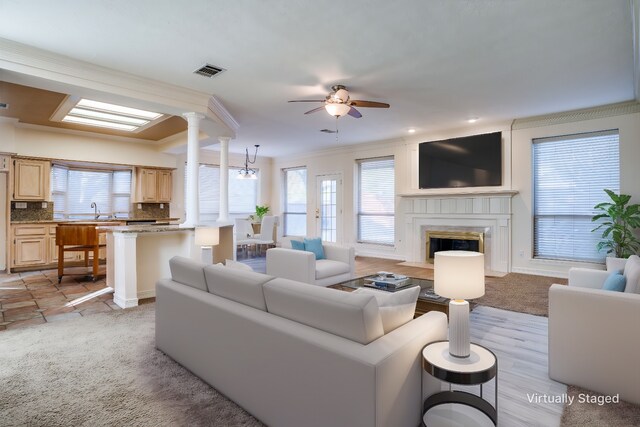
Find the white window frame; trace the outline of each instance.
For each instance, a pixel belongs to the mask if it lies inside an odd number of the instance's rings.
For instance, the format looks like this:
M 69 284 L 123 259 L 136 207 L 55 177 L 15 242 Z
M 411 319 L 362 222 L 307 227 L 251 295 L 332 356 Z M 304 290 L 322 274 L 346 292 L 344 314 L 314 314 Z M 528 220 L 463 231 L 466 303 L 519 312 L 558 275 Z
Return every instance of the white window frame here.
M 392 156 L 386 156 L 362 159 L 356 160 L 357 168 L 356 184 L 357 188 L 356 213 L 356 239 L 357 243 L 362 244 L 382 246 L 391 247 L 395 247 L 395 199 L 396 195 L 395 182 L 395 156 L 391 155 Z M 394 176 L 393 195 L 393 212 L 384 213 L 374 212 L 363 212 L 362 207 L 362 197 L 363 193 L 362 188 L 362 164 L 370 162 L 387 161 L 389 160 L 393 161 Z M 392 243 L 377 241 L 364 240 L 361 236 L 361 218 L 365 216 L 372 216 L 389 217 L 393 219 L 392 238 Z
M 305 180 L 305 198 L 306 204 L 308 207 L 308 170 L 306 166 L 296 167 L 286 168 L 282 169 L 283 189 L 283 208 L 282 212 L 283 228 L 283 236 L 292 236 L 289 234 L 287 234 L 287 215 L 297 215 L 304 216 L 305 220 L 306 228 L 308 228 L 308 218 L 307 209 L 306 207 L 304 212 L 287 212 L 288 198 L 288 192 L 287 173 L 291 171 L 304 170 L 306 175 Z M 306 229 L 304 234 L 306 236 Z
M 605 254 L 596 254 L 596 245 L 601 235 L 590 231 L 598 225 L 590 221 L 595 212 L 592 208 L 598 203 L 607 201 L 604 187 L 619 193 L 620 179 L 619 142 L 619 130 L 609 130 L 542 138 L 532 139 L 532 204 L 533 208 L 532 223 L 532 254 L 534 259 L 544 260 L 598 263 L 604 262 Z M 537 163 L 536 154 L 542 144 L 575 143 L 579 141 L 587 146 L 564 150 L 574 155 L 590 152 L 588 144 L 595 144 L 598 138 L 603 144 L 613 144 L 597 160 L 613 164 L 615 169 L 594 177 L 600 179 L 598 188 L 589 189 L 587 197 L 583 194 L 587 192 L 584 186 L 580 187 L 575 183 L 592 182 L 582 179 L 579 172 L 580 166 L 576 167 L 577 172 L 572 175 L 573 181 L 567 182 L 560 190 L 565 190 L 563 197 L 558 196 L 558 208 L 566 211 L 569 205 L 560 202 L 567 199 L 566 192 L 575 197 L 576 202 L 574 210 L 571 214 L 565 213 L 549 212 L 548 203 L 556 204 L 553 198 L 549 201 L 548 193 L 540 189 L 540 185 L 558 185 L 563 182 L 554 182 L 553 177 L 543 184 L 539 175 L 545 171 Z M 543 241 L 547 245 L 554 244 L 553 233 L 548 231 L 540 238 L 539 224 L 542 219 L 548 219 L 559 222 L 564 221 L 574 226 L 570 233 L 558 233 L 557 242 L 572 242 L 572 255 L 563 254 L 559 251 L 541 248 Z M 582 159 L 574 159 L 573 164 L 582 165 L 580 161 L 590 159 L 586 157 Z M 590 257 L 582 248 L 593 248 L 593 252 Z M 588 209 L 583 206 L 589 198 L 592 204 Z M 560 164 L 571 166 L 572 162 L 567 159 Z M 594 170 L 592 166 L 585 166 L 583 170 Z M 554 179 L 561 180 L 561 176 Z M 539 213 L 539 209 L 546 211 Z M 566 234 L 571 234 L 569 239 Z M 581 228 L 588 231 L 580 231 Z

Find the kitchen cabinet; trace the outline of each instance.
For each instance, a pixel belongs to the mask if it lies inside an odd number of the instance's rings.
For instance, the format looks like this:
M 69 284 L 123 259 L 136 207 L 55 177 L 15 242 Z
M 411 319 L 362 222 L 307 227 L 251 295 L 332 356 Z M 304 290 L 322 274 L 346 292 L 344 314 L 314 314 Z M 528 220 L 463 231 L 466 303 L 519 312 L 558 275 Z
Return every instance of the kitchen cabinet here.
M 172 196 L 172 171 L 168 170 L 147 168 L 138 168 L 136 176 L 137 180 L 136 189 L 136 202 L 161 203 L 170 203 Z
M 13 249 L 12 266 L 15 267 L 46 265 L 47 262 L 47 225 L 33 225 L 13 226 Z
M 49 192 L 50 172 L 51 166 L 50 161 L 29 159 L 14 159 L 14 165 L 13 200 L 24 201 L 46 201 L 49 197 Z

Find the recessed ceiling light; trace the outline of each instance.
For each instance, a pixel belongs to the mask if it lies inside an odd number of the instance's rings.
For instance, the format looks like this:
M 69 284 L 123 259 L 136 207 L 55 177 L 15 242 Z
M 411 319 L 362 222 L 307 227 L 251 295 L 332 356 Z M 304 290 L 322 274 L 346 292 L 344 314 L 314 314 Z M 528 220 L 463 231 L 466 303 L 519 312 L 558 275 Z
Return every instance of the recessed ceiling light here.
M 61 120 L 64 122 L 115 129 L 125 131 L 133 132 L 137 131 L 153 122 L 163 119 L 163 114 L 155 112 L 85 99 L 80 99 L 74 107 Z
M 474 123 L 478 121 L 480 119 L 476 117 L 474 117 L 467 120 L 468 123 Z
M 408 131 L 408 133 L 414 133 L 417 131 L 413 128 L 409 128 Z

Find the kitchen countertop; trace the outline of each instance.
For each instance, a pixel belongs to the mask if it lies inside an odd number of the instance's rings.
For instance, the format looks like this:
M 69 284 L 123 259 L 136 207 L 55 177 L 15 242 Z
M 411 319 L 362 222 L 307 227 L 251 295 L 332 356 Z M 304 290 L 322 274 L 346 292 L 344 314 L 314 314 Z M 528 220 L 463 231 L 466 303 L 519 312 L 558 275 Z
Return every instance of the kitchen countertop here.
M 155 225 L 151 224 L 149 225 L 142 225 L 120 226 L 98 226 L 96 230 L 118 233 L 157 233 L 161 232 L 184 231 L 190 231 L 195 230 L 195 227 L 182 227 L 179 225 Z
M 49 220 L 33 220 L 15 221 L 11 221 L 11 224 L 41 224 L 74 223 L 105 223 L 116 222 L 139 221 L 179 221 L 181 218 L 112 218 L 110 219 L 102 219 L 96 220 L 86 219 L 64 220 L 57 220 L 53 219 Z

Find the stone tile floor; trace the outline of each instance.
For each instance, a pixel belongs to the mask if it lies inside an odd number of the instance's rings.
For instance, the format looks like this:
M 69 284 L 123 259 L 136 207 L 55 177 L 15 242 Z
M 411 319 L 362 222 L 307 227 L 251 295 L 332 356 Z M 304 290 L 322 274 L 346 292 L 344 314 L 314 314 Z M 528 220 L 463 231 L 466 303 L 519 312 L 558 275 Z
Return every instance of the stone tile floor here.
M 95 313 L 121 309 L 113 301 L 113 294 L 111 289 L 106 287 L 104 275 L 100 276 L 94 283 L 91 278 L 82 274 L 64 275 L 61 284 L 57 284 L 57 270 L 48 270 L 6 274 L 0 274 L 0 331 L 48 322 L 60 321 Z M 67 269 L 66 273 L 85 273 L 83 267 Z

